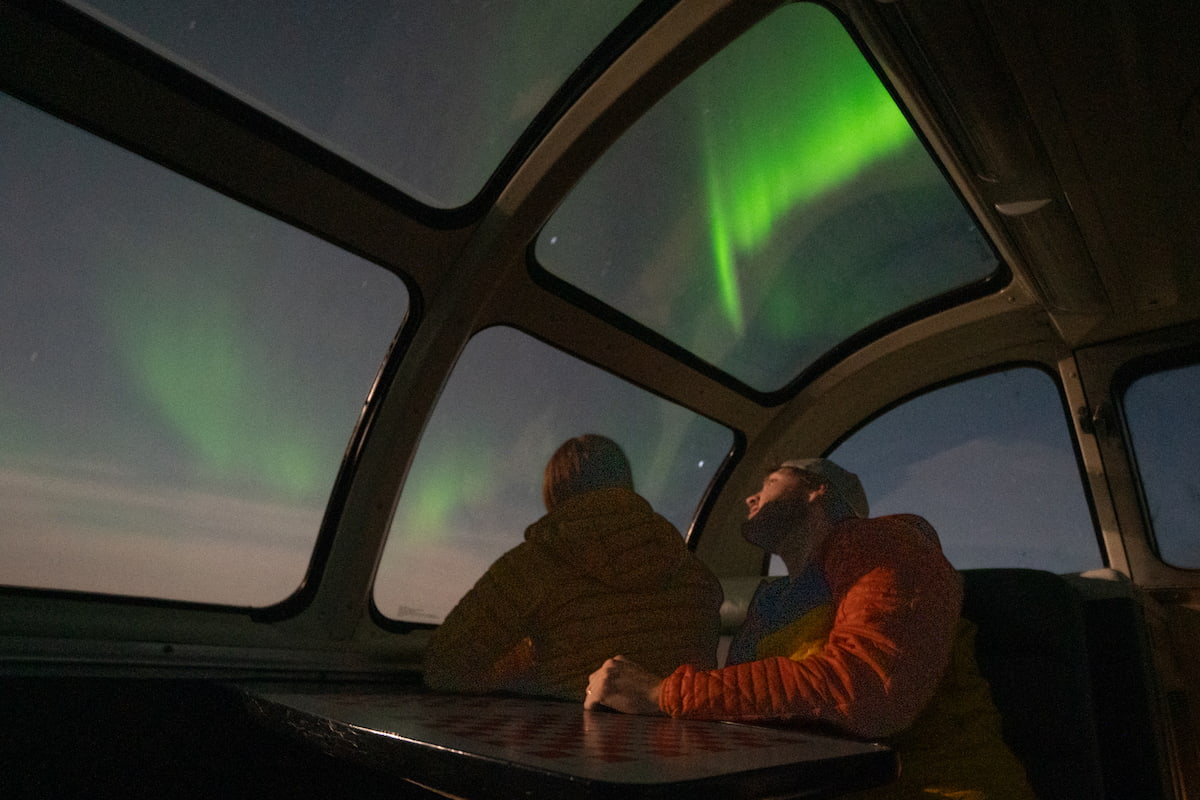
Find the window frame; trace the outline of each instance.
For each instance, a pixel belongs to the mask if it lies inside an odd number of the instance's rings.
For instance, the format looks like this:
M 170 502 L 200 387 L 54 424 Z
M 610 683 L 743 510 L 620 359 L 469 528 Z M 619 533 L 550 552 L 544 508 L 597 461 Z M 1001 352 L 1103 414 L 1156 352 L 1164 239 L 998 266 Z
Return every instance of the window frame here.
M 1175 369 L 1189 367 L 1200 368 L 1200 354 L 1196 354 L 1194 345 L 1190 348 L 1171 348 L 1135 359 L 1123 365 L 1115 374 L 1113 380 L 1113 407 L 1118 411 L 1121 436 L 1127 449 L 1131 473 L 1135 479 L 1133 487 L 1136 492 L 1148 546 L 1163 566 L 1178 572 L 1200 575 L 1200 565 L 1193 567 L 1179 566 L 1166 561 L 1162 556 L 1154 526 L 1149 500 L 1134 444 L 1134 436 L 1125 406 L 1125 397 L 1130 388 L 1140 379 Z
M 1076 424 L 1083 433 L 1094 440 L 1101 469 L 1096 480 L 1104 483 L 1111 503 L 1104 533 L 1109 546 L 1122 549 L 1113 558 L 1123 556 L 1128 574 L 1137 585 L 1152 591 L 1194 586 L 1200 571 L 1172 566 L 1162 561 L 1157 552 L 1121 402 L 1125 388 L 1137 377 L 1168 365 L 1180 365 L 1182 353 L 1193 353 L 1200 338 L 1200 323 L 1190 323 L 1081 349 L 1076 354 L 1080 381 L 1085 393 L 1077 410 Z
M 860 431 L 889 413 L 914 400 L 949 387 L 992 375 L 1019 369 L 1034 369 L 1047 377 L 1056 391 L 1063 414 L 1064 432 L 1068 439 L 1074 459 L 1082 497 L 1091 523 L 1098 555 L 1104 568 L 1111 567 L 1110 552 L 1104 539 L 1096 499 L 1093 493 L 1075 423 L 1075 415 L 1071 413 L 1068 391 L 1060 372 L 1043 362 L 1030 359 L 1021 359 L 1009 361 L 1001 361 L 983 368 L 953 376 L 910 392 L 890 402 L 839 435 L 821 455 L 827 456 Z M 912 513 L 921 514 L 920 509 L 914 509 Z
M 498 321 L 473 330 L 456 357 L 447 377 L 447 384 L 461 363 L 462 353 L 479 334 L 500 329 L 506 329 L 579 364 L 627 387 L 659 402 L 673 406 L 680 412 L 685 412 L 725 431 L 730 436 L 730 447 L 720 457 L 703 489 L 698 493 L 689 524 L 678 529 L 687 548 L 694 552 L 699 538 L 695 533 L 701 530 L 712 498 L 727 478 L 730 464 L 744 448 L 744 433 L 682 404 L 632 380 L 629 376 L 619 374 L 519 325 Z M 436 623 L 400 619 L 381 610 L 377 602 L 375 587 L 383 554 L 396 523 L 395 514 L 411 478 L 411 463 L 393 503 L 393 515 L 385 531 L 378 555 L 380 561 L 372 575 L 368 604 L 371 617 L 377 626 L 387 631 L 400 633 L 436 627 Z M 428 431 L 428 422 L 436 415 L 438 405 L 444 400 L 446 384 L 432 405 L 421 435 L 413 449 L 412 458 L 414 463 L 423 440 Z M 510 546 L 506 550 L 521 543 L 520 531 L 516 530 Z M 628 453 L 631 447 L 618 438 L 618 442 Z M 581 430 L 577 434 L 589 432 L 607 434 L 604 430 L 587 431 Z M 524 523 L 531 524 L 539 518 L 535 515 Z M 540 477 L 531 474 L 530 479 L 540 482 Z M 641 489 L 635 484 L 635 490 L 644 497 Z M 660 514 L 664 511 L 655 505 L 655 511 Z M 635 464 L 635 481 L 638 475 Z M 469 583 L 463 592 L 470 589 Z

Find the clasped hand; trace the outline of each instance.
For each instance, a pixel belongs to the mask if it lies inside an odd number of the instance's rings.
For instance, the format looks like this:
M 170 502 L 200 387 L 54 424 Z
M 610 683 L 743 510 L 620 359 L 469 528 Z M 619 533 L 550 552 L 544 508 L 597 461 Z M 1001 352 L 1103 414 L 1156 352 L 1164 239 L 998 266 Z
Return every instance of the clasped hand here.
M 660 715 L 659 698 L 662 679 L 622 656 L 618 655 L 609 659 L 597 670 L 590 675 L 584 702 L 584 709 L 603 707 L 626 713 L 649 715 Z

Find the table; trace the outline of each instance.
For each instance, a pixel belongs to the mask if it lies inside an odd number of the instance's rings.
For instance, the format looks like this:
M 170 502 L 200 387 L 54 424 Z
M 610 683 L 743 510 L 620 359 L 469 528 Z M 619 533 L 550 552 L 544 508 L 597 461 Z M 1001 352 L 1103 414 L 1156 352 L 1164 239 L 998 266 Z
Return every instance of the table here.
M 239 686 L 249 707 L 267 724 L 281 725 L 337 756 L 370 760 L 373 767 L 452 795 L 470 798 L 689 798 L 817 797 L 884 784 L 895 778 L 899 766 L 896 754 L 887 746 L 789 728 L 628 715 L 604 711 L 585 711 L 579 704 L 510 696 L 465 696 L 434 693 L 417 686 L 346 689 L 281 685 Z

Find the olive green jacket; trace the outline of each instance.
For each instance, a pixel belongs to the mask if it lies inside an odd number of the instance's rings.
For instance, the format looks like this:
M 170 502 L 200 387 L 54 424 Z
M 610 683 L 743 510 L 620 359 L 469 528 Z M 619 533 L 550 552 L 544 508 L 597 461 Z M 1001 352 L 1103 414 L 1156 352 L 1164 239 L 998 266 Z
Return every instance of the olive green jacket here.
M 455 607 L 433 635 L 425 656 L 425 683 L 435 690 L 471 693 L 509 691 L 583 701 L 588 675 L 610 657 L 620 654 L 663 677 L 683 663 L 705 669 L 715 666 L 722 589 L 714 575 L 688 550 L 678 531 L 640 496 L 626 489 L 604 489 L 574 497 L 526 529 L 525 541 L 499 558 Z

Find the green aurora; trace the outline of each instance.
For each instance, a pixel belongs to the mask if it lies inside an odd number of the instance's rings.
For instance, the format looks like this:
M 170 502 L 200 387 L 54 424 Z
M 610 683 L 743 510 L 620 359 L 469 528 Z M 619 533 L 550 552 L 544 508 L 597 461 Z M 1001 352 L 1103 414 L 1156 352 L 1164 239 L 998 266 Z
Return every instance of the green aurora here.
M 722 311 L 737 334 L 744 333 L 744 315 L 739 283 L 738 262 L 752 255 L 769 240 L 780 220 L 801 206 L 848 181 L 873 164 L 915 141 L 911 127 L 853 42 L 831 14 L 816 6 L 800 5 L 783 9 L 742 37 L 692 79 L 700 109 L 700 142 L 713 262 Z M 719 109 L 719 114 L 704 113 L 708 108 Z

